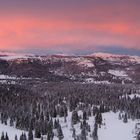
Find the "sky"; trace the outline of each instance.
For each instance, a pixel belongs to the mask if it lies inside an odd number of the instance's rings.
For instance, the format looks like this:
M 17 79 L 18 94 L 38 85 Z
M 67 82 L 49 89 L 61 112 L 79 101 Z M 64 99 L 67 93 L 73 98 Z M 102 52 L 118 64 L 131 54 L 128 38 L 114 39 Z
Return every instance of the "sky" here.
M 0 0 L 0 50 L 15 52 L 32 53 L 40 54 L 55 53 L 80 54 L 86 54 L 96 52 L 104 52 L 125 54 L 140 55 L 140 0 Z

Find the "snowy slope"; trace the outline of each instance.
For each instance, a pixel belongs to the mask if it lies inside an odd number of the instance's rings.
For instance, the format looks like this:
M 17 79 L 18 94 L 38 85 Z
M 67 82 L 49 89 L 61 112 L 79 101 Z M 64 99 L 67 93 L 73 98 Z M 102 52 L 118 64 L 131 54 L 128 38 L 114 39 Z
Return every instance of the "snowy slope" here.
M 105 124 L 100 127 L 102 128 L 99 128 L 98 133 L 99 140 L 135 140 L 135 135 L 134 130 L 136 122 L 137 124 L 137 119 L 136 121 L 128 120 L 128 123 L 123 123 L 123 121 L 122 120 L 118 120 L 118 117 L 119 113 L 108 112 L 103 114 L 103 123 Z M 63 135 L 64 133 L 64 139 L 62 140 L 73 140 L 71 128 L 71 112 L 69 112 L 69 114 L 67 118 L 67 122 L 65 124 L 64 119 L 65 118 L 59 118 L 60 123 L 62 127 Z M 12 127 L 8 126 L 7 126 L 0 124 L 0 134 L 3 132 L 8 132 L 8 133 L 10 140 L 14 140 L 15 135 L 17 134 L 18 138 L 24 131 L 18 130 Z M 86 137 L 89 139 L 87 140 L 92 140 L 91 136 L 90 136 L 92 132 L 94 124 L 94 118 L 92 115 L 87 122 L 90 124 L 91 128 L 91 132 L 87 134 L 89 135 Z M 81 132 L 80 127 L 80 123 L 73 126 L 76 130 L 76 135 L 80 134 Z M 58 139 L 55 135 L 54 140 L 58 140 Z M 80 110 L 78 113 L 80 115 L 82 115 Z M 44 136 L 44 140 L 46 137 L 47 136 Z M 28 133 L 26 132 L 25 132 L 26 134 Z M 55 133 L 55 130 L 54 131 Z
M 131 120 L 129 120 L 126 124 L 121 121 L 123 120 L 118 120 L 118 112 L 117 114 L 110 112 L 112 113 L 107 113 L 103 114 L 103 116 L 106 126 L 104 126 L 100 129 L 99 130 L 99 140 L 135 140 L 134 135 L 135 137 L 134 130 L 136 122 Z

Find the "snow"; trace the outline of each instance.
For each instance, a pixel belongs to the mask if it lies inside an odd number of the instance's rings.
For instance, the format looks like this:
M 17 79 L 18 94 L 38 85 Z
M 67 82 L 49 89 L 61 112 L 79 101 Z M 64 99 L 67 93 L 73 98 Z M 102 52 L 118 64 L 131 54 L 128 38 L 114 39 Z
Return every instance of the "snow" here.
M 95 66 L 94 65 L 90 60 L 84 59 L 86 60 L 83 60 L 77 64 L 79 65 L 91 68 Z
M 125 71 L 117 70 L 110 70 L 107 72 L 115 76 L 122 77 L 127 77 L 128 76 Z
M 17 77 L 5 75 L 4 74 L 0 74 L 0 79 L 17 79 Z
M 130 95 L 126 95 L 132 99 L 135 97 L 139 97 L 140 99 L 140 94 L 132 94 Z
M 112 84 L 108 81 L 95 81 L 94 78 L 88 78 L 84 81 L 87 83 L 91 83 L 100 84 Z
M 20 130 L 17 129 L 13 127 L 7 126 L 3 124 L 0 124 L 0 134 L 1 136 L 2 132 L 6 133 L 7 132 L 10 139 L 11 140 L 15 140 L 15 136 L 16 134 L 19 140 L 20 135 L 25 132 L 26 134 L 27 132 Z
M 133 94 L 128 96 L 130 96 L 130 98 L 136 97 L 139 97 L 140 99 L 140 94 Z
M 112 113 L 107 113 L 103 114 L 103 116 L 106 126 L 104 126 L 100 129 L 99 130 L 99 140 L 135 140 L 134 135 L 135 137 L 134 130 L 136 122 L 131 120 L 128 120 L 128 123 L 123 123 L 122 120 L 118 120 L 118 115 L 120 114 L 116 113 L 117 114 L 110 112 Z
M 132 62 L 138 62 L 136 63 L 140 64 L 140 57 L 138 56 L 131 56 L 130 59 Z
M 111 54 L 109 53 L 97 52 L 99 53 L 94 53 L 89 56 L 103 57 L 102 58 L 117 57 L 121 57 L 122 55 Z
M 123 123 L 123 121 L 118 119 L 119 112 L 116 113 L 110 112 L 106 113 L 103 113 L 102 115 L 103 119 L 103 123 L 104 125 L 100 126 L 102 127 L 98 129 L 98 134 L 99 140 L 135 140 L 134 135 L 135 137 L 135 129 L 134 131 L 135 126 L 138 121 L 139 120 L 131 121 L 133 120 L 128 120 L 128 123 Z M 64 135 L 64 139 L 62 140 L 73 140 L 72 133 L 71 127 L 72 129 L 71 121 L 71 117 L 72 113 L 70 112 L 68 112 L 67 122 L 65 124 L 64 119 L 64 117 L 60 118 L 59 119 L 60 125 L 61 123 L 63 133 Z M 10 140 L 14 140 L 16 133 L 18 137 L 23 133 L 21 132 L 25 132 L 27 135 L 27 132 L 20 130 L 17 129 L 13 127 L 2 125 L 4 124 L 0 124 L 0 134 L 3 132 L 8 133 Z M 88 140 L 92 140 L 92 138 L 90 136 L 93 130 L 94 122 L 94 116 L 90 117 L 89 118 L 87 121 L 91 128 L 91 132 L 89 132 L 87 138 Z M 80 134 L 81 132 L 80 127 L 80 123 L 77 124 L 73 126 L 76 130 L 76 135 Z M 82 111 L 78 111 L 79 116 L 82 115 Z M 54 140 L 58 140 L 58 139 L 55 135 Z M 56 131 L 55 129 L 54 132 Z M 45 135 L 44 138 L 46 137 Z M 35 140 L 37 140 L 36 138 Z
M 0 59 L 9 60 L 21 58 L 27 58 L 27 56 L 19 55 L 14 55 L 16 56 L 12 55 L 14 56 L 3 56 L 1 57 L 0 55 Z
M 97 52 L 99 53 L 94 53 L 90 55 L 87 56 L 91 56 L 98 57 L 105 59 L 105 60 L 109 60 L 114 62 L 118 61 L 122 61 L 123 62 L 127 60 L 129 62 L 137 63 L 140 64 L 140 57 L 138 56 L 123 55 L 113 54 L 107 53 Z

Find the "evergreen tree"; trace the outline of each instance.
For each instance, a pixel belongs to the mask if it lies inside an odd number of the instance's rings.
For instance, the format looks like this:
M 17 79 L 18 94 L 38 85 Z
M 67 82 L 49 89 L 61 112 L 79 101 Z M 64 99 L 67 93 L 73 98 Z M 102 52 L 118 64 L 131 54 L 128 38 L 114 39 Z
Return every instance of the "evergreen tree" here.
M 17 135 L 15 135 L 15 140 L 18 140 Z
M 23 135 L 24 140 L 27 140 L 27 137 L 25 133 Z
M 137 139 L 135 140 L 140 140 L 140 131 L 137 135 Z
M 12 118 L 10 118 L 10 126 L 14 126 L 14 122 Z
M 92 133 L 93 140 L 98 140 L 98 124 L 96 122 L 94 125 L 94 129 Z
M 35 128 L 35 138 L 41 138 L 41 131 L 40 126 L 38 121 Z
M 6 132 L 5 140 L 9 140 L 8 134 Z
M 72 135 L 73 138 L 77 137 L 76 136 L 76 132 L 75 128 L 73 128 Z
M 87 115 L 85 111 L 83 113 L 83 120 L 87 120 Z
M 47 140 L 51 140 L 51 136 L 50 131 L 47 135 Z
M 118 119 L 121 120 L 122 118 L 121 113 L 119 113 Z
M 63 133 L 61 127 L 61 126 L 60 124 L 57 130 L 58 134 L 58 139 L 61 140 L 64 138 Z
M 5 132 L 2 132 L 1 139 L 0 140 L 5 140 L 4 133 Z
M 125 113 L 123 121 L 125 123 L 129 122 L 128 121 L 127 114 Z
M 23 132 L 20 136 L 20 140 L 24 140 L 24 137 Z
M 67 121 L 66 114 L 64 114 L 64 121 L 66 124 Z
M 28 140 L 33 140 L 33 133 L 31 128 L 30 127 L 28 134 Z
M 87 140 L 86 135 L 86 131 L 84 127 L 81 131 L 81 136 L 82 140 Z
M 54 129 L 57 129 L 59 126 L 59 120 L 56 120 L 55 118 L 54 125 Z
M 73 111 L 72 116 L 72 123 L 73 125 L 78 123 L 79 119 L 79 117 L 77 111 Z
M 97 113 L 95 117 L 95 121 L 98 125 L 99 123 L 99 127 L 102 123 L 102 114 L 101 113 Z

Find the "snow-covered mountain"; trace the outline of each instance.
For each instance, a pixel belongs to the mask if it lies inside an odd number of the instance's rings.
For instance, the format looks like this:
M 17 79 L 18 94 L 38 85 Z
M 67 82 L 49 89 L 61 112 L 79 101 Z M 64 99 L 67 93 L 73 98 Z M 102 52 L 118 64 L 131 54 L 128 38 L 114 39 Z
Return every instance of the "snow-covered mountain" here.
M 129 83 L 140 83 L 140 57 L 136 56 L 122 55 L 118 55 L 103 53 L 95 53 L 91 55 L 81 56 L 77 56 L 57 55 L 37 56 L 33 55 L 19 54 L 12 54 L 14 53 L 4 54 L 0 53 L 0 73 L 1 75 L 5 75 L 13 77 L 28 78 L 34 78 L 43 79 L 47 81 L 69 81 L 91 83 L 120 83 L 124 84 Z

